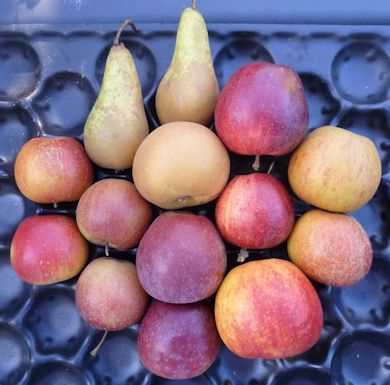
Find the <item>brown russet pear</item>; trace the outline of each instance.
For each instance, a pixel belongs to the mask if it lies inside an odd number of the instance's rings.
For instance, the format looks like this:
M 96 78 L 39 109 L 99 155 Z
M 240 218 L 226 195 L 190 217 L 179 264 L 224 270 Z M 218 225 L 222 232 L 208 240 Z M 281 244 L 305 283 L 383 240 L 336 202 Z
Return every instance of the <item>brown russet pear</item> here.
M 222 192 L 228 180 L 230 169 L 230 159 L 227 151 L 217 136 L 208 128 L 199 124 L 190 122 L 171 122 L 157 128 L 142 142 L 136 154 L 132 171 L 134 183 L 138 191 L 145 199 L 161 208 L 168 209 L 176 209 L 204 204 L 213 200 Z
M 84 143 L 87 153 L 94 163 L 101 167 L 113 169 L 126 169 L 132 166 L 135 153 L 143 139 L 147 136 L 149 129 L 144 107 L 141 87 L 136 68 L 130 51 L 119 41 L 120 35 L 124 28 L 129 25 L 136 31 L 134 24 L 126 19 L 118 31 L 108 55 L 102 85 L 95 103 L 89 115 L 84 128 Z
M 174 53 L 170 66 L 160 83 L 156 95 L 156 111 L 161 124 L 176 121 L 189 121 L 208 126 L 211 123 L 219 94 L 219 90 L 212 59 L 207 28 L 201 13 L 195 9 L 195 1 L 193 1 L 193 7 L 185 9 L 181 16 L 178 28 Z

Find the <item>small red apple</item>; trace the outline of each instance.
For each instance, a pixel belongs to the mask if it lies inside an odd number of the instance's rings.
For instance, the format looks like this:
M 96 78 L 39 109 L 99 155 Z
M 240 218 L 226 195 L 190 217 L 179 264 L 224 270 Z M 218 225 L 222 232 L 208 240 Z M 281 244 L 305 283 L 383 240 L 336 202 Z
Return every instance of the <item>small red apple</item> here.
M 152 212 L 150 204 L 145 200 L 142 197 L 131 182 L 119 179 L 109 178 L 97 182 L 88 188 L 81 197 L 77 207 L 76 215 L 77 225 L 84 236 L 91 242 L 98 245 L 105 245 L 116 248 L 128 249 L 135 246 L 140 240 L 150 223 L 152 218 Z
M 233 352 L 241 357 L 250 358 L 279 359 L 299 354 L 311 348 L 318 341 L 323 325 L 323 312 L 319 298 L 309 279 L 292 263 L 281 259 L 267 259 L 245 263 L 232 269 L 226 276 L 217 293 L 215 305 L 215 318 L 218 331 L 225 345 Z
M 75 139 L 68 137 L 59 137 L 55 138 L 41 137 L 39 138 L 34 138 L 25 143 L 17 156 L 15 164 L 15 178 L 17 186 L 24 195 L 31 200 L 38 203 L 53 203 L 60 202 L 77 201 L 83 193 L 93 183 L 93 167 L 82 145 Z
M 285 241 L 292 230 L 295 221 L 293 202 L 286 189 L 280 181 L 272 175 L 259 173 L 237 176 L 230 181 L 220 196 L 216 204 L 215 217 L 217 226 L 223 238 L 230 243 L 243 248 L 258 249 L 271 248 Z
M 302 141 L 307 130 L 308 120 L 307 105 L 301 80 L 295 71 L 290 66 L 262 62 L 242 66 L 232 76 L 222 91 L 215 110 L 215 124 L 217 132 L 221 139 L 228 149 L 236 153 L 247 155 L 283 155 L 289 153 Z
M 32 216 L 25 219 L 19 224 L 12 241 L 10 257 L 12 266 L 21 279 L 31 284 L 44 285 L 64 281 L 73 277 L 79 273 L 87 262 L 88 254 L 88 246 L 86 241 L 82 236 L 77 227 L 76 223 L 73 219 L 63 215 L 48 215 L 44 216 Z
M 94 260 L 84 269 L 78 280 L 76 290 L 76 305 L 83 319 L 95 328 L 108 331 L 123 329 L 138 322 L 145 312 L 148 302 L 148 296 L 142 288 L 138 280 L 136 269 L 133 263 L 127 261 L 103 257 Z
M 206 217 L 183 212 L 166 212 L 158 217 L 147 230 L 141 241 L 137 251 L 136 264 L 139 278 L 143 288 L 153 297 L 164 302 L 184 304 L 199 301 L 213 295 L 222 281 L 226 268 L 226 253 L 224 244 L 212 222 Z

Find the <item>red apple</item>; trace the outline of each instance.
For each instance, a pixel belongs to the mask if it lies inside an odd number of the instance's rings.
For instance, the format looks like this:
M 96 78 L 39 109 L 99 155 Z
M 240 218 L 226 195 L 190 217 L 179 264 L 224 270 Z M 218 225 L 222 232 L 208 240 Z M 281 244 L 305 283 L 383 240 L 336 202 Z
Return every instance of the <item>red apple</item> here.
M 83 319 L 95 328 L 103 330 L 120 330 L 139 322 L 145 311 L 148 303 L 148 296 L 142 288 L 137 277 L 136 269 L 133 263 L 126 261 L 103 257 L 94 260 L 84 269 L 78 280 L 76 290 L 76 304 Z
M 290 66 L 262 62 L 242 66 L 234 73 L 222 91 L 215 110 L 215 125 L 218 134 L 228 149 L 236 153 L 248 155 L 283 155 L 289 153 L 302 141 L 307 130 L 308 120 L 307 105 L 301 80 L 295 71 Z
M 220 339 L 216 330 L 214 318 L 208 305 L 203 302 L 193 304 L 181 305 L 170 304 L 154 301 L 148 310 L 141 324 L 138 336 L 138 347 L 140 358 L 148 370 L 159 376 L 170 379 L 186 379 L 198 376 L 208 369 L 217 356 L 220 346 Z
M 373 253 L 370 241 L 365 231 L 356 219 L 347 215 L 327 212 L 320 210 L 311 210 L 302 215 L 297 222 L 288 240 L 288 253 L 293 263 L 299 267 L 302 271 L 313 279 L 326 285 L 339 286 L 353 285 L 366 276 L 370 269 L 372 261 Z
M 87 262 L 88 254 L 88 246 L 86 241 L 80 233 L 74 220 L 66 216 L 60 215 L 47 215 L 45 216 L 34 216 L 26 218 L 19 225 L 12 240 L 10 256 L 12 266 L 21 279 L 31 284 L 44 285 L 64 281 L 73 277 L 79 273 Z
M 232 244 L 243 248 L 258 249 L 271 248 L 285 241 L 292 230 L 295 221 L 293 202 L 286 189 L 280 181 L 271 175 L 259 173 L 237 176 L 230 181 L 217 201 L 215 213 L 215 218 L 218 229 L 224 239 Z
M 29 140 L 21 149 L 16 159 L 15 166 L 15 177 L 17 185 L 20 190 L 26 197 L 35 202 L 42 203 L 51 203 L 73 201 L 78 200 L 83 193 L 93 183 L 93 167 L 82 145 L 75 139 L 68 137 L 61 137 L 53 138 L 41 137 Z
M 81 197 L 77 207 L 76 215 L 77 225 L 84 236 L 91 242 L 98 245 L 105 245 L 116 248 L 128 249 L 137 245 L 150 223 L 152 218 L 152 212 L 150 204 L 140 195 L 132 183 L 124 180 L 110 178 L 99 181 L 88 188 Z
M 222 280 L 226 269 L 226 253 L 224 244 L 212 222 L 208 219 L 202 216 L 181 212 L 166 212 L 157 218 L 148 229 L 141 241 L 137 251 L 136 264 L 140 281 L 145 290 L 153 297 L 162 301 L 172 303 L 189 303 L 199 301 L 210 296 L 216 291 Z
M 250 358 L 279 359 L 299 354 L 311 348 L 318 341 L 323 325 L 323 314 L 320 300 L 314 288 L 307 277 L 293 263 L 279 259 L 267 259 L 258 261 L 253 261 L 236 267 L 229 272 L 218 290 L 215 305 L 215 318 L 218 331 L 225 345 L 233 352 L 241 357 Z

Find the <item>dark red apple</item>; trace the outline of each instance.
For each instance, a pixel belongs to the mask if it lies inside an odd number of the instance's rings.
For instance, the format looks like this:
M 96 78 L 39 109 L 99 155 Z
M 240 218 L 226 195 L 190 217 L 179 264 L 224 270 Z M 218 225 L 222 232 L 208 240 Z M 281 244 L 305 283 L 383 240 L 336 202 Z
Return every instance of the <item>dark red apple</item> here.
M 242 66 L 232 76 L 222 91 L 215 110 L 215 125 L 218 134 L 228 149 L 236 153 L 247 155 L 283 155 L 292 151 L 303 139 L 307 130 L 308 122 L 307 104 L 302 83 L 296 72 L 290 66 L 262 62 Z
M 243 248 L 258 249 L 271 248 L 285 241 L 291 232 L 295 221 L 293 202 L 286 189 L 280 181 L 272 175 L 260 173 L 237 176 L 230 181 L 216 203 L 215 218 L 217 226 L 223 238 L 230 243 Z
M 12 240 L 10 256 L 12 266 L 21 279 L 31 284 L 44 285 L 64 281 L 73 277 L 79 273 L 87 262 L 88 254 L 88 247 L 87 242 L 80 233 L 74 220 L 66 216 L 60 215 L 47 215 L 45 216 L 34 216 L 26 218 L 19 225 Z
M 142 197 L 131 182 L 125 180 L 109 178 L 99 181 L 88 188 L 81 197 L 77 207 L 76 215 L 77 225 L 84 236 L 91 242 L 98 245 L 105 245 L 116 248 L 128 249 L 137 245 L 150 223 L 152 218 L 152 212 L 150 204 L 145 200 Z
M 212 222 L 205 217 L 189 213 L 179 212 L 166 212 L 157 218 L 148 229 L 141 241 L 137 251 L 136 264 L 140 281 L 145 290 L 153 297 L 164 302 L 175 303 L 186 303 L 197 302 L 210 296 L 216 291 L 222 280 L 226 269 L 226 253 L 224 244 Z
M 241 357 L 250 358 L 279 359 L 299 354 L 311 348 L 319 339 L 323 324 L 323 312 L 319 298 L 309 279 L 292 263 L 281 259 L 268 259 L 249 262 L 236 267 L 228 273 L 217 293 L 215 305 L 215 318 L 218 331 L 225 345 L 233 352 Z
M 149 308 L 141 324 L 138 336 L 138 347 L 140 358 L 147 369 L 158 376 L 170 379 L 186 379 L 198 376 L 208 369 L 217 356 L 220 346 L 220 339 L 217 332 L 213 315 L 207 304 L 203 302 L 192 304 L 181 305 L 169 304 L 158 301 L 154 301 Z
M 17 185 L 21 192 L 28 198 L 33 201 L 40 203 L 51 203 L 71 201 L 77 201 L 83 193 L 93 182 L 93 167 L 82 145 L 75 139 L 68 137 L 61 137 L 53 138 L 41 137 L 29 140 L 21 149 L 16 159 L 15 166 L 15 177 Z
M 84 269 L 78 280 L 76 290 L 76 304 L 83 319 L 95 328 L 103 330 L 120 330 L 138 322 L 145 312 L 148 302 L 148 297 L 139 283 L 137 276 L 136 269 L 133 263 L 126 261 L 103 257 L 94 260 Z

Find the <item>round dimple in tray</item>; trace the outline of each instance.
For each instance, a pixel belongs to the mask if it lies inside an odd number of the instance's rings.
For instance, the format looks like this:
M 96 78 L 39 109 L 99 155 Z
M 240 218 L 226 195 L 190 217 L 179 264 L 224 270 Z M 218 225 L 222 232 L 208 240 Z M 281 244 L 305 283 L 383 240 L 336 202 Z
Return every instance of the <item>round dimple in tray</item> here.
M 370 237 L 375 254 L 372 269 L 365 279 L 350 288 L 331 288 L 315 284 L 324 309 L 324 327 L 319 341 L 313 348 L 301 355 L 282 360 L 241 359 L 223 347 L 216 361 L 205 374 L 195 379 L 183 381 L 169 381 L 152 375 L 141 365 L 136 348 L 138 326 L 109 334 L 97 357 L 91 357 L 89 352 L 98 342 L 102 334 L 88 326 L 80 317 L 75 306 L 74 293 L 76 278 L 60 284 L 38 287 L 21 282 L 10 266 L 9 249 L 12 236 L 19 222 L 28 215 L 58 213 L 74 216 L 76 203 L 60 203 L 56 210 L 50 205 L 37 205 L 24 198 L 16 188 L 13 173 L 14 162 L 21 145 L 31 138 L 40 135 L 54 136 L 67 135 L 82 139 L 83 125 L 98 92 L 104 71 L 105 59 L 118 25 L 26 25 L 0 26 L 0 164 L 0 384 L 13 385 L 128 385 L 132 384 L 165 385 L 385 385 L 390 384 L 390 263 L 389 240 L 390 236 L 389 193 L 390 131 L 389 112 L 390 60 L 390 37 L 386 28 L 378 26 L 345 26 L 209 25 L 211 45 L 217 77 L 221 88 L 239 66 L 260 60 L 291 65 L 300 75 L 304 86 L 310 112 L 309 129 L 328 124 L 339 125 L 346 129 L 369 137 L 376 145 L 381 156 L 384 176 L 377 193 L 369 204 L 352 214 L 361 222 Z M 132 52 L 141 81 L 147 115 L 151 130 L 159 125 L 154 106 L 154 97 L 159 81 L 168 67 L 174 48 L 176 25 L 139 24 L 137 34 L 125 32 L 122 40 Z M 251 172 L 252 157 L 231 154 L 231 176 Z M 284 244 L 271 250 L 249 250 L 249 260 L 273 257 L 288 258 Z M 277 159 L 272 171 L 287 187 L 288 156 Z M 95 179 L 110 177 L 132 179 L 130 169 L 117 173 L 113 170 L 95 168 Z M 135 261 L 136 250 L 111 250 L 111 256 Z M 190 209 L 213 220 L 215 203 Z M 228 268 L 235 266 L 238 248 L 227 244 Z M 309 209 L 308 205 L 293 196 L 297 216 Z M 103 256 L 103 248 L 90 245 L 90 259 Z M 265 172 L 273 161 L 272 157 L 263 157 L 261 172 Z M 154 206 L 154 217 L 163 211 Z

